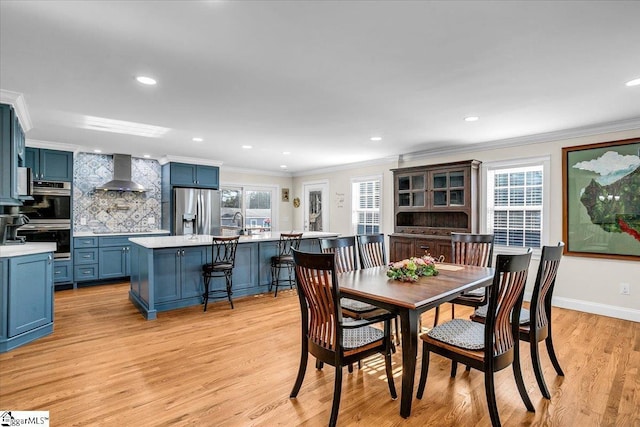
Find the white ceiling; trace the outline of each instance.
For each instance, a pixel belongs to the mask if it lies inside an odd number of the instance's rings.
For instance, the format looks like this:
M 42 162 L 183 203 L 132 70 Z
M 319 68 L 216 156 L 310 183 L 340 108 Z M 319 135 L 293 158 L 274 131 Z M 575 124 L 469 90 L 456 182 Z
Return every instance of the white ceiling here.
M 640 86 L 626 87 L 625 82 L 640 77 L 640 1 L 537 2 L 313 1 L 0 1 L 0 89 L 23 93 L 33 124 L 26 139 L 76 145 L 86 149 L 99 148 L 108 153 L 151 154 L 155 159 L 167 155 L 222 161 L 225 166 L 279 172 L 283 163 L 291 173 L 418 152 L 512 139 L 545 133 L 639 120 L 640 116 Z M 81 129 L 84 115 L 161 126 L 171 129 L 164 137 L 153 138 Z M 156 87 L 143 87 L 133 79 L 138 74 L 151 75 L 159 81 Z M 462 120 L 469 114 L 481 117 L 471 124 Z M 191 142 L 193 136 L 203 137 L 205 142 Z M 380 142 L 369 141 L 372 136 L 384 137 Z

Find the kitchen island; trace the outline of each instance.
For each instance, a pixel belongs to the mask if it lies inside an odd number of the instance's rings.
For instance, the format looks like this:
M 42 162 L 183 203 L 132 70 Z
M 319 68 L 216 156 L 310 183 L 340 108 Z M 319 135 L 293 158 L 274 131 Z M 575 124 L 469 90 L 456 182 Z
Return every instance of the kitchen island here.
M 155 319 L 158 312 L 171 310 L 201 304 L 203 291 L 202 266 L 211 261 L 211 244 L 213 235 L 197 235 L 195 236 L 173 236 L 130 238 L 131 246 L 131 284 L 129 298 L 147 320 Z M 245 236 L 240 236 L 233 273 L 233 298 L 268 292 L 271 275 L 270 263 L 271 257 L 277 255 L 277 248 L 280 232 L 270 232 Z M 318 238 L 337 237 L 338 233 L 324 232 L 304 232 L 299 250 L 311 252 L 319 252 Z M 211 281 L 211 289 L 224 289 L 223 279 L 217 278 Z

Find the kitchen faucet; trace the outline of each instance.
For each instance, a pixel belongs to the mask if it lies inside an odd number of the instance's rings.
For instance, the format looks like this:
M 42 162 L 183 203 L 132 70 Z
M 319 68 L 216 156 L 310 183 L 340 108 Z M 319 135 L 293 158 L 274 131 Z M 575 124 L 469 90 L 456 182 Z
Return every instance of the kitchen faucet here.
M 236 223 L 241 230 L 241 235 L 244 229 L 244 219 L 243 214 L 239 211 L 234 214 L 232 221 L 236 222 Z M 240 217 L 238 223 L 238 216 Z

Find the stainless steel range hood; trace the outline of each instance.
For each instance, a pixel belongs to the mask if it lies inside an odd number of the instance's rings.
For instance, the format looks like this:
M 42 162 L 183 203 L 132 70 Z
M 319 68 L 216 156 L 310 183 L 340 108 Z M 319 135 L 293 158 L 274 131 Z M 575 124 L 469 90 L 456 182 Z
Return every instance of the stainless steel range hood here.
M 114 172 L 113 180 L 109 181 L 101 186 L 97 186 L 94 190 L 109 191 L 138 192 L 146 192 L 145 188 L 141 185 L 132 181 L 131 178 L 131 156 L 122 154 L 113 154 Z

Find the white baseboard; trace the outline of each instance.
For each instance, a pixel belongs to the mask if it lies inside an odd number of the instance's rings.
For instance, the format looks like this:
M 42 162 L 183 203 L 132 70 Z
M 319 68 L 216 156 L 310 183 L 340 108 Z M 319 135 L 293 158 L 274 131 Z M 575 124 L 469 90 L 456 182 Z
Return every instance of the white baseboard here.
M 640 323 L 640 310 L 591 302 L 587 301 L 561 297 L 552 297 L 552 305 L 560 308 L 564 308 L 600 315 L 632 321 Z M 529 301 L 531 300 L 532 292 L 525 292 L 524 300 Z

